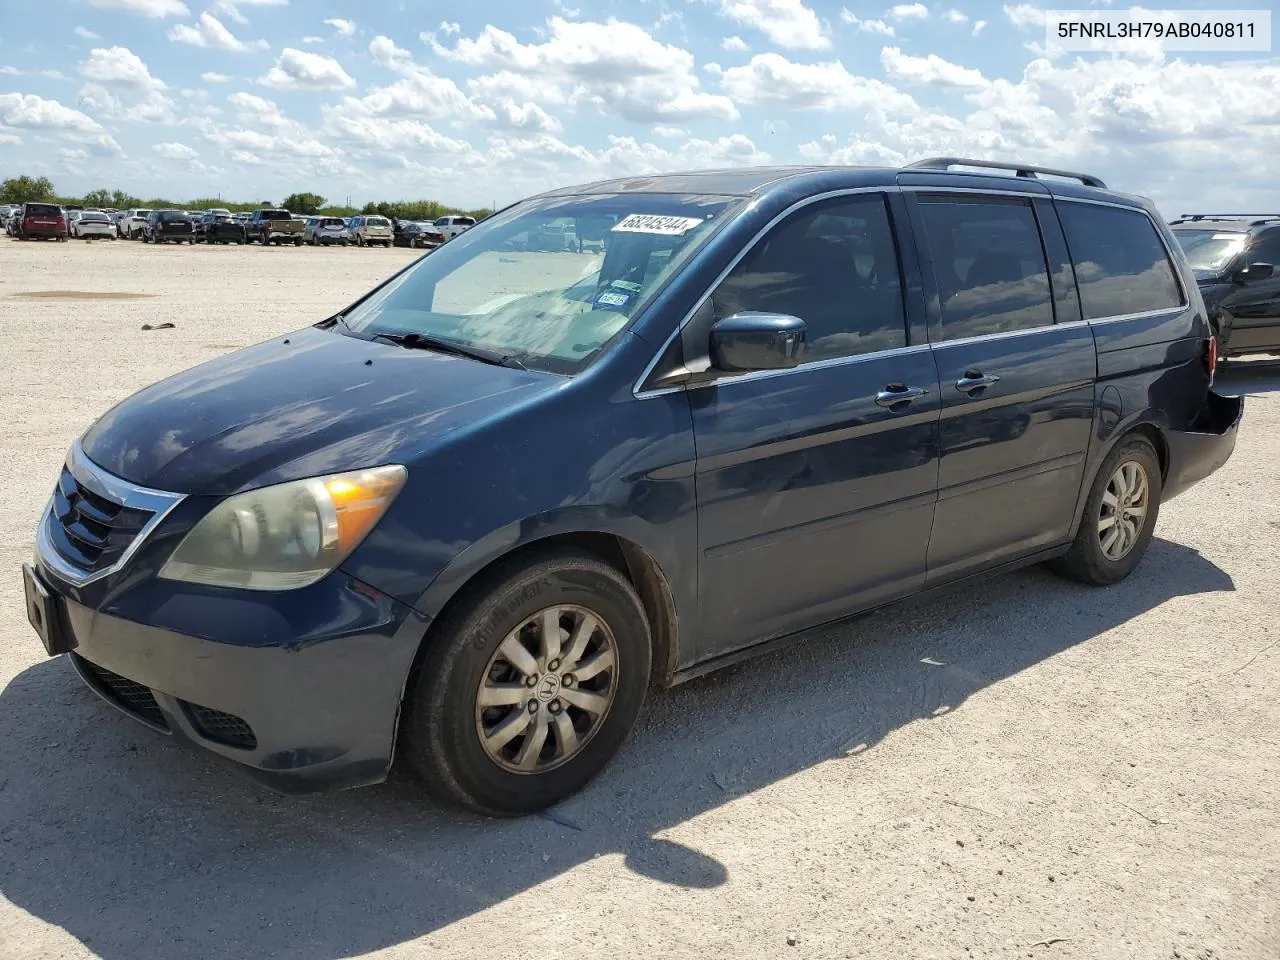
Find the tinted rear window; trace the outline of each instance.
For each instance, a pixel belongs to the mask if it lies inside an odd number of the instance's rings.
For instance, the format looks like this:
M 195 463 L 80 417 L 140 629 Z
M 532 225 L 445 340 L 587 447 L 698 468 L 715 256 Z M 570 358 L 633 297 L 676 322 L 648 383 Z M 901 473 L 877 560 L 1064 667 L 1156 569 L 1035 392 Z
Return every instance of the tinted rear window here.
M 292 215 L 288 211 L 274 210 L 265 210 L 260 212 L 261 219 L 278 220 L 288 220 L 292 219 Z
M 159 220 L 168 222 L 185 220 L 189 219 L 186 213 L 179 211 L 161 211 L 158 215 Z
M 346 222 L 339 218 L 325 218 L 320 221 L 320 225 L 326 227 L 344 227 Z
M 365 221 L 366 224 L 372 226 L 385 226 L 389 225 L 389 221 L 381 217 L 368 217 Z
M 924 202 L 919 206 L 940 296 L 943 339 L 949 340 L 1047 326 L 1054 322 L 1046 260 L 1034 212 L 1027 202 Z
M 1059 202 L 1059 213 L 1074 265 L 1085 318 L 1090 320 L 1179 307 L 1185 302 L 1166 251 L 1150 219 L 1144 213 L 1091 204 Z
M 57 205 L 40 203 L 28 203 L 25 208 L 27 216 L 56 217 L 61 214 L 61 210 Z

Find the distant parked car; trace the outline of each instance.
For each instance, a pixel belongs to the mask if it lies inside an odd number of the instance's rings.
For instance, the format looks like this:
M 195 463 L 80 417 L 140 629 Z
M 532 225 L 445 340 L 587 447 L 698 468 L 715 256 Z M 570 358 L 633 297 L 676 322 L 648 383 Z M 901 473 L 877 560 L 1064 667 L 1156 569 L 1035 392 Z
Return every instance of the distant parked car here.
M 1215 327 L 1219 356 L 1225 358 L 1254 353 L 1280 354 L 1280 214 L 1227 215 L 1195 214 L 1182 217 L 1170 223 L 1173 233 L 1181 245 L 1194 272 L 1211 322 Z
M 270 244 L 290 243 L 302 245 L 305 225 L 303 221 L 295 218 L 289 211 L 276 209 L 256 210 L 246 222 L 247 241 L 261 243 L 264 247 Z
M 139 240 L 143 238 L 145 228 L 148 218 L 153 211 L 149 208 L 132 208 L 125 211 L 117 223 L 118 234 L 124 239 Z
M 148 217 L 144 230 L 144 241 L 158 243 L 179 242 L 194 243 L 194 225 L 191 219 L 183 210 L 154 210 Z
M 78 238 L 89 238 L 94 237 L 116 239 L 116 230 L 114 225 L 107 214 L 99 211 L 82 211 L 75 219 L 70 229 L 71 236 Z
M 402 221 L 394 237 L 394 245 L 403 247 L 433 249 L 444 243 L 445 237 L 429 222 L 406 222 Z
M 233 243 L 240 245 L 246 243 L 246 235 L 244 224 L 233 217 L 227 212 L 210 211 L 203 216 L 196 225 L 197 239 L 209 244 L 222 244 Z
M 379 244 L 386 247 L 392 246 L 394 237 L 392 225 L 389 219 L 379 215 L 353 216 L 350 227 L 350 233 L 356 245 L 362 246 Z
M 351 241 L 351 235 L 344 220 L 339 217 L 313 217 L 308 219 L 305 229 L 305 239 L 308 244 L 315 245 L 324 245 L 339 244 L 346 247 Z
M 450 215 L 438 218 L 434 222 L 435 230 L 444 235 L 445 239 L 451 239 L 475 225 L 477 220 L 468 216 Z
M 67 240 L 67 227 L 65 214 L 59 205 L 51 203 L 26 203 L 15 216 L 16 224 L 14 235 L 17 239 L 25 240 L 42 238 L 63 241 Z

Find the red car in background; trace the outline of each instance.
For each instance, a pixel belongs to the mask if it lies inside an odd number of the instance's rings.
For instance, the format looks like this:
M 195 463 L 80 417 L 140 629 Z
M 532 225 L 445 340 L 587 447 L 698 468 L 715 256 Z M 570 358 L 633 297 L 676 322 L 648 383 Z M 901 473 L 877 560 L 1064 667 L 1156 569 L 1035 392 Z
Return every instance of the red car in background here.
M 41 238 L 62 240 L 67 240 L 67 221 L 62 209 L 58 204 L 44 203 L 26 203 L 16 215 L 17 219 L 15 234 L 16 238 L 22 240 Z

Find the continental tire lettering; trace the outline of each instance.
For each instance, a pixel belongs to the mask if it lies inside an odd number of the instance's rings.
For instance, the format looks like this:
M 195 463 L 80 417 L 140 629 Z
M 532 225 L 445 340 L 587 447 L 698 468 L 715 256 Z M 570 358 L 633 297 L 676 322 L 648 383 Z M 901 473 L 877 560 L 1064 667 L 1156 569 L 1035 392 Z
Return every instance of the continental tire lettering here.
M 497 634 L 505 634 L 505 625 L 510 621 L 520 608 L 535 599 L 542 593 L 553 586 L 549 580 L 543 579 L 527 584 L 519 590 L 517 594 L 495 609 L 477 631 L 471 643 L 475 650 L 485 650 Z

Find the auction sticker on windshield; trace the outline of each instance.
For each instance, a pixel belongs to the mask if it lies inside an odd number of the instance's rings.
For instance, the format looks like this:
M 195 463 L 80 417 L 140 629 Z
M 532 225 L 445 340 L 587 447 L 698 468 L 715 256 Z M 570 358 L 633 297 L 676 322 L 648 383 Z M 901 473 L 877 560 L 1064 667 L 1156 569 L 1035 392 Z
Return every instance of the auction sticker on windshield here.
M 703 223 L 703 219 L 675 216 L 633 214 L 625 217 L 610 229 L 614 232 L 629 232 L 676 236 L 681 236 L 694 227 Z

